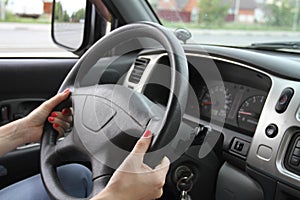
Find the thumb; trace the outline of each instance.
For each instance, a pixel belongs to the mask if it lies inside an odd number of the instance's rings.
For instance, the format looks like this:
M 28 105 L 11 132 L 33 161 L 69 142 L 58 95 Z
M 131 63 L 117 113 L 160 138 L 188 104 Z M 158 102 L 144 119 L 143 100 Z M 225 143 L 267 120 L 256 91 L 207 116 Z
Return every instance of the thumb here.
M 70 90 L 68 89 L 67 89 L 63 92 L 58 94 L 46 101 L 43 105 L 44 109 L 48 111 L 49 112 L 51 112 L 55 107 L 56 106 L 63 101 L 67 99 L 70 94 Z
M 141 170 L 141 165 L 143 162 L 144 156 L 150 145 L 152 137 L 151 132 L 152 131 L 147 130 L 139 140 L 138 140 L 130 154 L 127 157 L 123 162 L 119 168 L 119 170 L 124 170 L 128 171 L 129 170 L 132 172 L 136 173 Z
M 166 175 L 169 169 L 170 164 L 170 160 L 165 156 L 162 160 L 160 164 L 156 166 L 154 170 L 162 170 L 163 174 Z
M 132 151 L 133 154 L 142 154 L 146 153 L 146 152 L 148 149 L 150 145 L 152 137 L 152 134 L 150 130 L 146 130 L 148 131 L 145 131 L 143 135 L 137 142 Z

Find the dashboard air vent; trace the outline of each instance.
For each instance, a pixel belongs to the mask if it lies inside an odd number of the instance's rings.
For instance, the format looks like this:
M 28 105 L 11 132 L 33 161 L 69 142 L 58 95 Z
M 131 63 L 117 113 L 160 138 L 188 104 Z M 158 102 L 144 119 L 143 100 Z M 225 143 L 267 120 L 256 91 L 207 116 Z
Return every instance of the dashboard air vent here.
M 129 82 L 131 82 L 137 84 L 139 83 L 142 76 L 147 66 L 150 61 L 150 59 L 144 58 L 137 58 L 134 64 L 134 68 L 131 73 L 129 78 Z

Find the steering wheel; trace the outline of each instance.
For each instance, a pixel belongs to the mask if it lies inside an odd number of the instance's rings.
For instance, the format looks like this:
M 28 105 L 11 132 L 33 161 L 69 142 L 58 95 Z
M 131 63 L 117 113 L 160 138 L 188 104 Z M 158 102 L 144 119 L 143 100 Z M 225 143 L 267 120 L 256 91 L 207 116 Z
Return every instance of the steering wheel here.
M 137 140 L 145 130 L 151 130 L 155 134 L 145 162 L 151 166 L 156 165 L 164 155 L 171 157 L 172 152 L 166 147 L 176 135 L 185 109 L 188 93 L 188 66 L 183 48 L 173 33 L 159 24 L 147 22 L 140 22 L 123 26 L 113 31 L 94 44 L 78 61 L 68 75 L 61 86 L 60 92 L 69 87 L 72 91 L 71 99 L 74 112 L 73 129 L 60 141 L 56 141 L 56 132 L 49 126 L 45 125 L 41 146 L 41 175 L 46 188 L 52 197 L 56 199 L 75 199 L 64 192 L 59 182 L 56 171 L 56 167 L 70 162 L 90 162 L 93 176 L 93 187 L 91 196 L 100 192 L 106 185 L 114 171 L 129 153 Z M 171 76 L 170 91 L 166 107 L 162 109 L 142 94 L 122 85 L 115 85 L 109 84 L 101 85 L 97 83 L 93 85 L 86 83 L 86 77 L 106 51 L 124 42 L 125 38 L 129 40 L 140 38 L 150 38 L 161 44 L 167 53 L 169 59 Z M 130 49 L 130 43 L 125 43 L 125 48 Z

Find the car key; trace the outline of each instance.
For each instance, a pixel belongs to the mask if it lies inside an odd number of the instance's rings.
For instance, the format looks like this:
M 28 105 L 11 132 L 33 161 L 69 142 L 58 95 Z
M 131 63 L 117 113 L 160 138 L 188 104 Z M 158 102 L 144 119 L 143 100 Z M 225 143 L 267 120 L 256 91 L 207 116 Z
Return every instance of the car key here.
M 191 174 L 188 178 L 187 176 L 183 177 L 182 178 L 178 180 L 177 184 L 177 188 L 180 193 L 180 200 L 191 200 L 191 198 L 188 194 L 188 192 L 192 189 L 193 185 L 192 179 L 194 175 L 193 174 L 192 172 Z
M 191 200 L 191 197 L 189 196 L 187 191 L 182 191 L 181 194 L 180 200 Z

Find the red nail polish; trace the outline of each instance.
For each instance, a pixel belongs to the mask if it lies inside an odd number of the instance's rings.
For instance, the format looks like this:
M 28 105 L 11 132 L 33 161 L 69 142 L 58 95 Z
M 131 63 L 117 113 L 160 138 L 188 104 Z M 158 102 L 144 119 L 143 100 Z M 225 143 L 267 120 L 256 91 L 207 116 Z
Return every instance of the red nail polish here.
M 53 122 L 54 120 L 54 118 L 52 117 L 48 117 L 48 121 Z
M 69 92 L 71 90 L 68 88 L 63 91 L 64 94 Z
M 53 124 L 54 129 L 55 128 L 58 128 L 60 126 L 57 124 Z
M 62 112 L 63 115 L 68 115 L 69 114 L 69 110 L 67 109 L 63 109 Z
M 144 134 L 143 133 L 143 137 L 149 137 L 151 135 L 151 131 L 150 130 L 146 130 Z
M 51 114 L 52 117 L 57 117 L 58 116 L 57 113 L 53 112 Z

